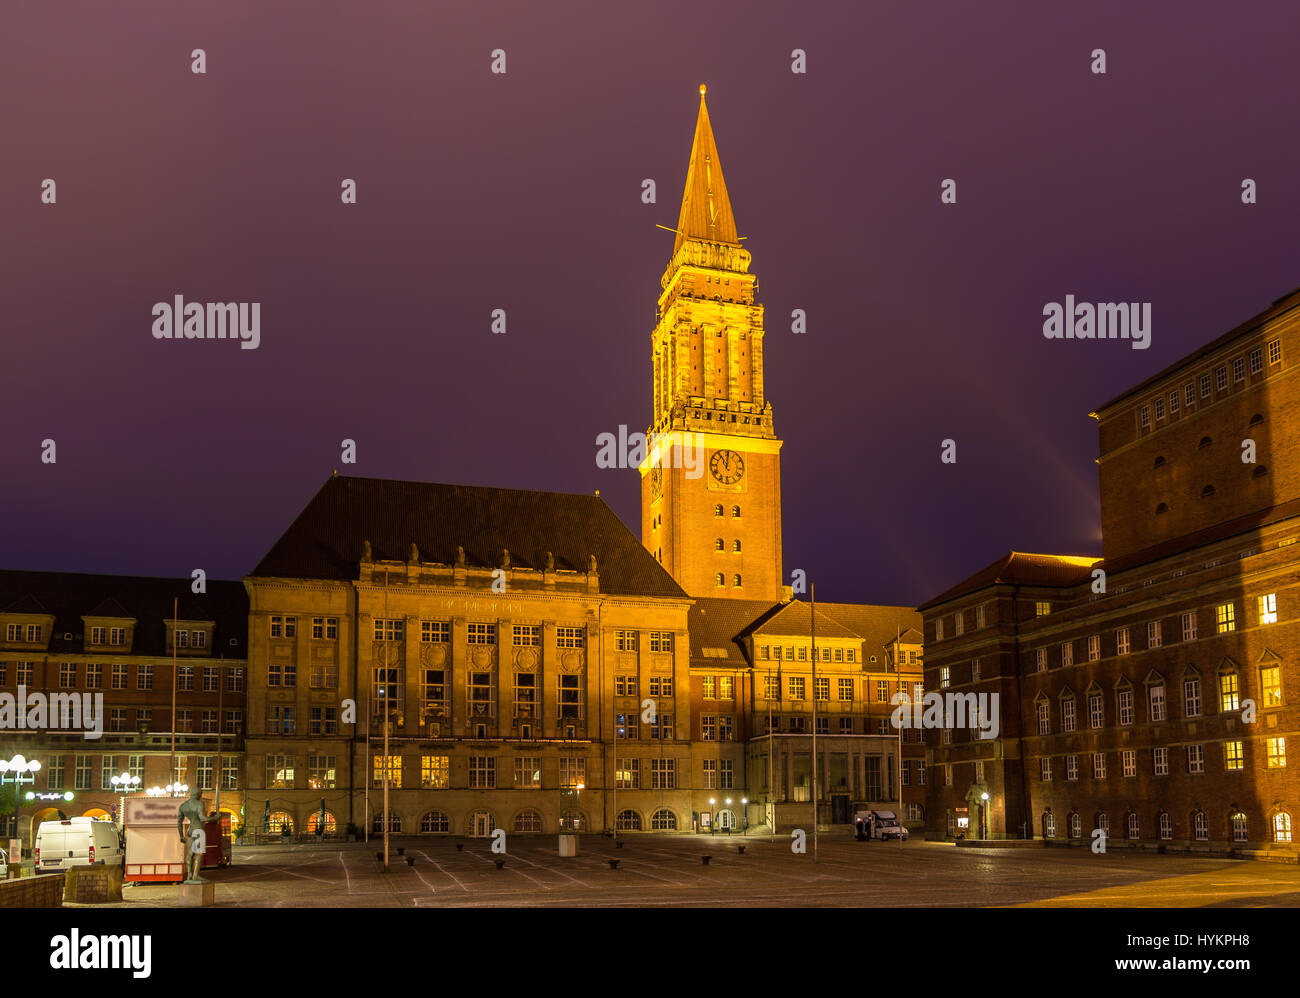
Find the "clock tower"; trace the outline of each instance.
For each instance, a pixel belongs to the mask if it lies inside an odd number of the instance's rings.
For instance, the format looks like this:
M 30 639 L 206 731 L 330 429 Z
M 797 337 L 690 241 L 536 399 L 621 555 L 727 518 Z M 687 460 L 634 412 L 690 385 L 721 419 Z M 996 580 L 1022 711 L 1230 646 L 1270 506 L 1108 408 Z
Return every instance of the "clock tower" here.
M 688 594 L 777 601 L 783 597 L 779 450 L 770 403 L 766 400 L 763 357 L 763 307 L 755 303 L 756 277 L 749 273 L 751 259 L 737 230 L 701 85 L 699 111 L 672 255 L 661 281 L 657 323 L 652 333 L 653 402 L 647 456 L 642 465 L 642 541 Z

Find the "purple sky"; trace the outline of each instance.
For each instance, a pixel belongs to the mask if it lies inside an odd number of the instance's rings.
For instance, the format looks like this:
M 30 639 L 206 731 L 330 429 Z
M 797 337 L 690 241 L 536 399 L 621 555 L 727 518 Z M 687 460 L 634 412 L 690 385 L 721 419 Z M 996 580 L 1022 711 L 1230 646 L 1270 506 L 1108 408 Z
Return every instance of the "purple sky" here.
M 1294 50 L 1300 13 L 1281 4 L 1163 4 L 1028 4 L 551 3 L 336 3 L 110 4 L 10 3 L 0 13 L 0 305 L 0 527 L 2 567 L 237 578 L 252 567 L 335 467 L 352 474 L 602 494 L 639 533 L 637 473 L 596 469 L 596 434 L 647 425 L 654 304 L 676 221 L 701 83 L 706 82 L 723 168 L 767 312 L 767 385 L 783 447 L 785 568 L 804 568 L 824 599 L 919 603 L 1008 550 L 1099 552 L 1094 406 L 1242 321 L 1300 283 L 1293 237 L 1300 214 L 1300 135 L 1289 112 L 1300 81 Z M 262 347 L 152 339 L 150 307 L 179 293 L 192 301 L 261 301 Z M 1152 302 L 1153 346 L 1043 340 L 1042 305 L 1074 293 L 1080 300 Z M 359 181 L 359 205 L 339 204 L 343 177 Z M 340 466 L 342 438 L 358 440 L 359 464 Z M 1240 204 L 1241 178 L 1258 181 L 1260 204 Z M 958 439 L 958 465 L 940 465 L 942 438 Z M 939 204 L 939 182 L 957 179 L 958 205 Z M 490 335 L 489 312 L 506 308 L 510 332 Z M 38 203 L 43 178 L 58 181 L 58 205 Z M 191 75 L 189 51 L 207 50 L 208 75 Z M 809 334 L 790 334 L 791 309 L 807 310 Z M 489 74 L 489 52 L 507 50 L 508 74 Z M 808 51 L 808 75 L 789 72 L 793 48 Z M 1108 74 L 1091 74 L 1089 52 L 1106 49 Z M 644 177 L 657 180 L 659 204 L 640 203 Z M 58 465 L 40 463 L 44 437 L 57 440 Z

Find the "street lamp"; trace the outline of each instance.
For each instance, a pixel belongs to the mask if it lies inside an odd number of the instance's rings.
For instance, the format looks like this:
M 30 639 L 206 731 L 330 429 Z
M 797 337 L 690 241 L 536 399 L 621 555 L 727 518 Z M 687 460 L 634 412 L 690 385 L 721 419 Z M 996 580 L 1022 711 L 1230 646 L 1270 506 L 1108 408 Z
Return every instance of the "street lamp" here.
M 142 781 L 140 777 L 124 772 L 119 775 L 112 776 L 110 781 L 119 794 L 119 801 L 118 822 L 119 828 L 124 828 L 125 818 L 125 797 L 127 793 L 136 791 Z
M 742 824 L 742 836 L 747 835 L 748 821 L 748 813 L 747 811 L 748 801 L 747 797 L 742 797 L 742 809 L 743 813 Z
M 981 831 L 981 838 L 987 839 L 989 826 L 988 813 L 988 802 L 991 796 L 986 792 L 982 792 L 981 797 L 983 804 L 981 812 L 981 816 L 983 827 Z
M 710 809 L 710 835 L 713 835 L 717 823 L 716 806 L 716 799 L 712 798 L 709 799 Z
M 8 760 L 0 760 L 0 785 L 6 782 L 12 782 L 14 786 L 14 811 L 12 820 L 13 838 L 19 838 L 18 818 L 20 786 L 25 783 L 34 783 L 35 775 L 41 768 L 41 763 L 37 760 L 28 760 L 19 753 Z M 8 777 L 9 772 L 14 775 Z

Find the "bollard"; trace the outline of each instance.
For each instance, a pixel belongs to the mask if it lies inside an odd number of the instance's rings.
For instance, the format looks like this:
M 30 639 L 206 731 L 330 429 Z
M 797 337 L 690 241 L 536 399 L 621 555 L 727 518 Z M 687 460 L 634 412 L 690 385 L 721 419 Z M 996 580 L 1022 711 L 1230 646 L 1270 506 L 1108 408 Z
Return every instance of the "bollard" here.
M 406 862 L 409 868 L 415 866 L 415 857 L 406 857 Z
M 504 869 L 505 861 L 504 859 L 496 859 L 495 861 L 496 869 L 500 870 Z
M 624 847 L 624 843 L 622 840 L 616 840 L 615 844 L 616 848 L 620 849 Z
M 702 855 L 702 864 L 708 866 L 711 859 L 711 855 Z
M 457 843 L 456 846 L 457 851 L 459 852 L 463 850 L 463 843 Z
M 745 853 L 746 849 L 745 845 L 738 845 L 738 853 L 742 855 Z
M 608 860 L 611 870 L 617 870 L 620 862 L 618 859 L 610 859 Z
M 404 847 L 398 847 L 396 850 L 398 856 L 400 857 L 404 856 Z

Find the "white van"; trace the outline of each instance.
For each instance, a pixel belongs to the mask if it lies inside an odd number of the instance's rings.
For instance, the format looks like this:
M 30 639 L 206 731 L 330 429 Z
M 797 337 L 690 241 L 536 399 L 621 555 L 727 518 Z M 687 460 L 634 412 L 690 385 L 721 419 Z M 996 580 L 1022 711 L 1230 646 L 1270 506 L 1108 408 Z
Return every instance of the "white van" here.
M 872 838 L 883 840 L 896 838 L 906 842 L 910 834 L 906 827 L 901 824 L 893 811 L 873 811 Z
M 76 817 L 70 819 L 41 822 L 35 839 L 34 856 L 35 866 L 38 873 L 94 864 L 121 865 L 125 859 L 115 823 L 84 817 Z

